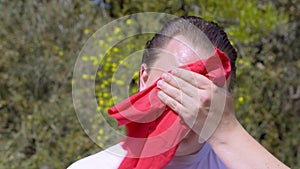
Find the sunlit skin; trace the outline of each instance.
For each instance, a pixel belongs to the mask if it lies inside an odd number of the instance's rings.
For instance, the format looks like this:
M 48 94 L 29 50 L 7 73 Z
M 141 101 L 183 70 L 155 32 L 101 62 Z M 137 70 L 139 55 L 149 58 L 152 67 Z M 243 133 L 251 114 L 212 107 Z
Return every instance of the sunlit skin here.
M 180 66 L 187 64 L 192 63 L 200 59 L 203 59 L 208 56 L 208 53 L 203 53 L 203 50 L 198 49 L 198 50 L 193 47 L 183 36 L 179 35 L 170 40 L 168 44 L 163 48 L 163 52 L 162 56 L 159 56 L 155 62 L 151 67 L 149 72 L 145 71 L 147 65 L 142 65 L 141 72 L 141 83 L 140 87 L 141 90 L 152 84 L 156 80 L 161 77 L 163 73 L 173 69 Z M 204 143 L 198 144 L 198 136 L 194 131 L 190 131 L 180 144 L 175 155 L 178 156 L 193 154 L 199 151 L 202 147 Z

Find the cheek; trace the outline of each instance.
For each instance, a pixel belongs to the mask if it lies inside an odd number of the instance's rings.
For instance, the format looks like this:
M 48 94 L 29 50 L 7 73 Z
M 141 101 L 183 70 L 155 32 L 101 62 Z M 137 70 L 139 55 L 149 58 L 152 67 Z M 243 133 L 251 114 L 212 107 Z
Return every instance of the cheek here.
M 146 84 L 147 87 L 151 85 L 153 83 L 159 78 L 160 78 L 161 74 L 162 76 L 163 71 L 161 70 L 153 69 L 149 72 L 149 76 L 147 81 Z

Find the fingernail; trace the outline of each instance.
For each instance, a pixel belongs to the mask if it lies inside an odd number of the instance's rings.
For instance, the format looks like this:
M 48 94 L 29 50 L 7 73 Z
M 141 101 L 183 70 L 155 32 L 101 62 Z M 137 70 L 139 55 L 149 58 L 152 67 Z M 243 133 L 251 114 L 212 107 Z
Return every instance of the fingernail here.
M 162 75 L 162 79 L 167 80 L 169 79 L 169 75 L 167 73 L 163 73 Z
M 163 81 L 161 80 L 160 79 L 157 83 L 157 87 L 159 87 L 163 86 Z
M 171 73 L 175 75 L 177 74 L 177 70 L 176 69 L 172 69 L 174 70 L 171 70 Z

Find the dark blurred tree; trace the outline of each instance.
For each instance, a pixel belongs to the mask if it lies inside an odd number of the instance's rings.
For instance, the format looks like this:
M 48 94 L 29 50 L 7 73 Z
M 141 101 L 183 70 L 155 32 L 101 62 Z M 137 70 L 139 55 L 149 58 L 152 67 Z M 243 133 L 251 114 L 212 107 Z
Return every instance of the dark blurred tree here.
M 93 24 L 94 29 L 89 28 L 92 32 L 104 19 L 99 11 L 94 10 L 94 6 L 87 2 L 81 1 L 62 1 L 1 1 L 0 6 L 0 36 L 1 40 L 0 45 L 0 51 L 1 55 L 0 60 L 0 107 L 1 111 L 0 116 L 1 121 L 0 126 L 1 148 L 0 159 L 0 168 L 63 168 L 72 161 L 92 150 L 98 150 L 92 141 L 91 142 L 82 130 L 78 122 L 73 108 L 71 90 L 71 85 L 72 73 L 75 60 L 88 35 L 84 33 L 85 29 Z
M 136 12 L 154 11 L 180 15 L 197 15 L 216 22 L 222 25 L 239 52 L 240 56 L 237 62 L 238 70 L 234 92 L 236 111 L 239 119 L 248 131 L 270 151 L 285 163 L 293 168 L 299 168 L 299 128 L 300 109 L 299 102 L 300 98 L 299 69 L 300 65 L 299 56 L 299 11 L 300 3 L 295 0 L 251 1 L 226 0 L 222 1 L 180 0 L 173 1 L 165 0 L 146 2 L 139 0 L 124 0 L 120 1 L 104 0 L 85 1 L 77 0 L 37 1 L 30 0 L 26 1 L 0 1 L 0 39 L 0 120 L 0 168 L 64 168 L 79 158 L 100 150 L 86 135 L 79 124 L 73 108 L 71 90 L 72 71 L 78 54 L 86 40 L 99 28 L 113 19 Z M 106 103 L 109 89 L 104 79 L 107 75 L 99 75 L 99 88 L 96 92 L 99 103 L 104 111 L 112 104 Z M 145 38 L 139 38 L 139 42 L 134 41 L 115 47 L 107 58 L 120 58 L 112 55 L 121 55 L 122 51 L 140 48 L 145 42 Z M 116 69 L 115 62 L 107 63 L 107 72 L 112 72 Z M 87 60 L 95 61 L 95 57 L 87 56 Z M 99 135 L 103 135 L 101 124 L 95 123 L 100 126 Z M 115 82 L 122 85 L 122 81 Z M 104 131 L 104 135 L 110 135 Z

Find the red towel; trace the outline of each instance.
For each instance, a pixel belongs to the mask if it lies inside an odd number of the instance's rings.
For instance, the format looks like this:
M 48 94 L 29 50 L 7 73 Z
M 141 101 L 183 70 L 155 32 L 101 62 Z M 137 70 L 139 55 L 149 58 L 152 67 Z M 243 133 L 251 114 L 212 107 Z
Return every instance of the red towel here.
M 108 110 L 109 115 L 117 119 L 118 121 L 118 125 L 126 125 L 127 132 L 127 136 L 122 147 L 127 151 L 127 155 L 119 166 L 119 169 L 134 169 L 132 168 L 141 169 L 160 169 L 165 167 L 173 157 L 180 142 L 186 135 L 190 129 L 180 121 L 180 117 L 171 109 L 163 104 L 158 97 L 156 93 L 160 90 L 155 86 L 157 82 L 160 78 L 150 86 L 142 91 L 124 100 Z M 226 80 L 229 76 L 231 69 L 230 62 L 225 53 L 216 48 L 212 56 L 204 60 L 200 60 L 191 64 L 185 65 L 180 67 L 188 70 L 202 74 L 208 78 L 217 85 L 222 86 L 224 85 Z

